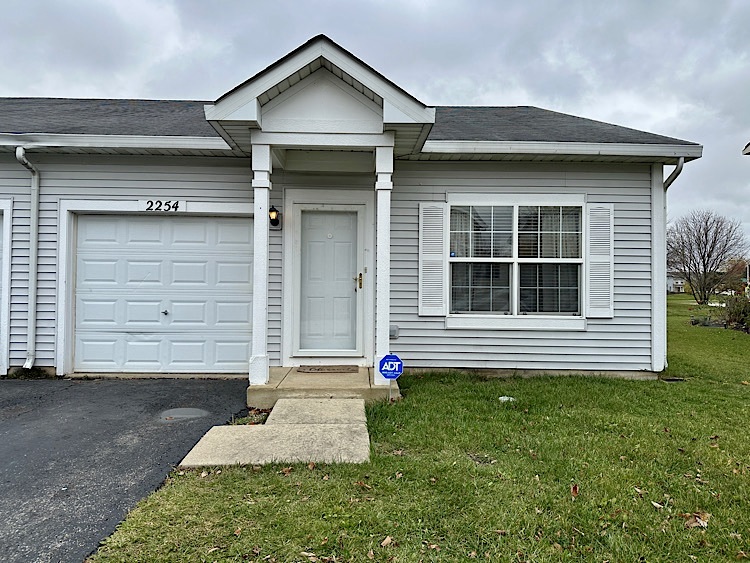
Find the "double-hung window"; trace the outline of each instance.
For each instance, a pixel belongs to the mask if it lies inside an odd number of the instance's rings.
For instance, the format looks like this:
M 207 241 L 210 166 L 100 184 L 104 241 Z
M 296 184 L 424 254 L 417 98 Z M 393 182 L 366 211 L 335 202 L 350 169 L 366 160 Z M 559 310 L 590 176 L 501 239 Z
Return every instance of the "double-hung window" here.
M 611 316 L 598 314 L 591 306 L 591 296 L 586 293 L 593 289 L 595 298 L 604 295 L 607 307 L 611 310 L 612 288 L 612 207 L 605 205 L 594 208 L 586 205 L 583 196 L 540 196 L 458 195 L 448 197 L 447 204 L 424 204 L 420 225 L 420 314 L 445 316 L 448 328 L 550 328 L 584 330 L 586 317 Z M 435 304 L 443 307 L 421 307 L 431 295 Z M 436 283 L 438 269 L 443 277 L 443 286 Z M 429 218 L 430 205 L 440 213 Z M 596 254 L 606 253 L 605 261 L 598 260 Z M 596 215 L 603 210 L 605 215 Z

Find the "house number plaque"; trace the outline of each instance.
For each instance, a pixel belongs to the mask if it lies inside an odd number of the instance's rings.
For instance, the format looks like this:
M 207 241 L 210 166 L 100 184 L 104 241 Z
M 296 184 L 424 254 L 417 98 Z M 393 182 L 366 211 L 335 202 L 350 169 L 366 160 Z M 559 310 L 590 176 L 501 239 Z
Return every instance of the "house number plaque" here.
M 169 213 L 185 211 L 186 209 L 186 201 L 182 200 L 172 200 L 150 199 L 148 200 L 139 200 L 139 210 L 149 212 L 164 212 Z

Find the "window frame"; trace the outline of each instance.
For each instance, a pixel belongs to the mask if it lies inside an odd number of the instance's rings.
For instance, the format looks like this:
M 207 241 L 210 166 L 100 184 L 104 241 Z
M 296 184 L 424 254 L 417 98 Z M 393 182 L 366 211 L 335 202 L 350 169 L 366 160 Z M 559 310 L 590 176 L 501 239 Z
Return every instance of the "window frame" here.
M 446 239 L 450 239 L 450 220 L 451 208 L 457 206 L 513 206 L 512 257 L 485 258 L 450 257 L 450 246 L 446 245 L 446 263 L 447 307 L 445 318 L 445 328 L 488 330 L 502 329 L 531 330 L 586 330 L 587 260 L 587 243 L 588 217 L 586 199 L 583 194 L 484 194 L 448 193 L 446 200 L 445 227 Z M 572 206 L 581 208 L 581 237 L 580 258 L 518 258 L 518 213 L 521 206 Z M 579 314 L 537 313 L 520 313 L 520 265 L 524 263 L 542 264 L 547 263 L 561 264 L 572 263 L 579 265 Z M 510 263 L 511 269 L 510 311 L 508 314 L 475 312 L 454 313 L 450 311 L 452 299 L 452 263 Z

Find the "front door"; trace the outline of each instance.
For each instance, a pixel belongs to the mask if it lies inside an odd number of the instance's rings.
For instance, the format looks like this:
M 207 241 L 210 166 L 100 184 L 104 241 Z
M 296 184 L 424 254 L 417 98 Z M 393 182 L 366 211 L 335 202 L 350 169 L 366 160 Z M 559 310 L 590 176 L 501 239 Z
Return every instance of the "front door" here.
M 363 353 L 363 336 L 362 331 L 365 284 L 369 282 L 364 265 L 364 242 L 363 229 L 365 205 L 298 204 L 295 209 L 296 241 L 295 276 L 299 282 L 295 284 L 295 338 L 294 355 L 318 357 L 361 357 Z

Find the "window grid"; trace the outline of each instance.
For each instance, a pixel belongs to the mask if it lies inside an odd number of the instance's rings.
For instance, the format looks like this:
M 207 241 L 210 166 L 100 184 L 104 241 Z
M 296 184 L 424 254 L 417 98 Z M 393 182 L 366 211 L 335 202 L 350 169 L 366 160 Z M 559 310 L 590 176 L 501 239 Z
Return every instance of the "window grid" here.
M 450 236 L 451 314 L 474 313 L 515 315 L 582 315 L 583 235 L 583 207 L 579 205 L 530 205 L 514 204 L 487 206 L 457 205 L 450 207 Z M 501 309 L 493 298 L 494 287 L 482 288 L 454 283 L 454 272 L 459 263 L 468 268 L 483 264 L 507 264 L 509 282 L 507 306 Z M 534 241 L 535 252 L 528 256 L 518 256 L 525 252 L 521 242 L 521 233 L 533 234 L 526 239 Z M 562 285 L 559 281 L 553 286 L 541 276 L 560 280 L 560 270 L 568 266 L 568 280 L 572 274 L 575 281 Z M 475 244 L 474 237 L 475 233 L 490 233 L 490 249 Z M 536 283 L 523 286 L 522 274 L 532 270 L 536 272 Z M 510 234 L 509 253 L 506 239 L 496 243 L 495 233 Z M 509 231 L 498 228 L 507 225 L 508 216 L 511 221 Z M 526 230 L 522 230 L 522 222 L 534 215 L 525 225 Z M 491 297 L 487 298 L 485 293 L 476 289 L 489 290 Z M 496 209 L 502 209 L 498 223 Z M 481 236 L 480 240 L 488 241 L 487 236 Z M 558 257 L 543 256 L 550 253 Z M 479 224 L 479 229 L 474 229 L 474 224 Z

